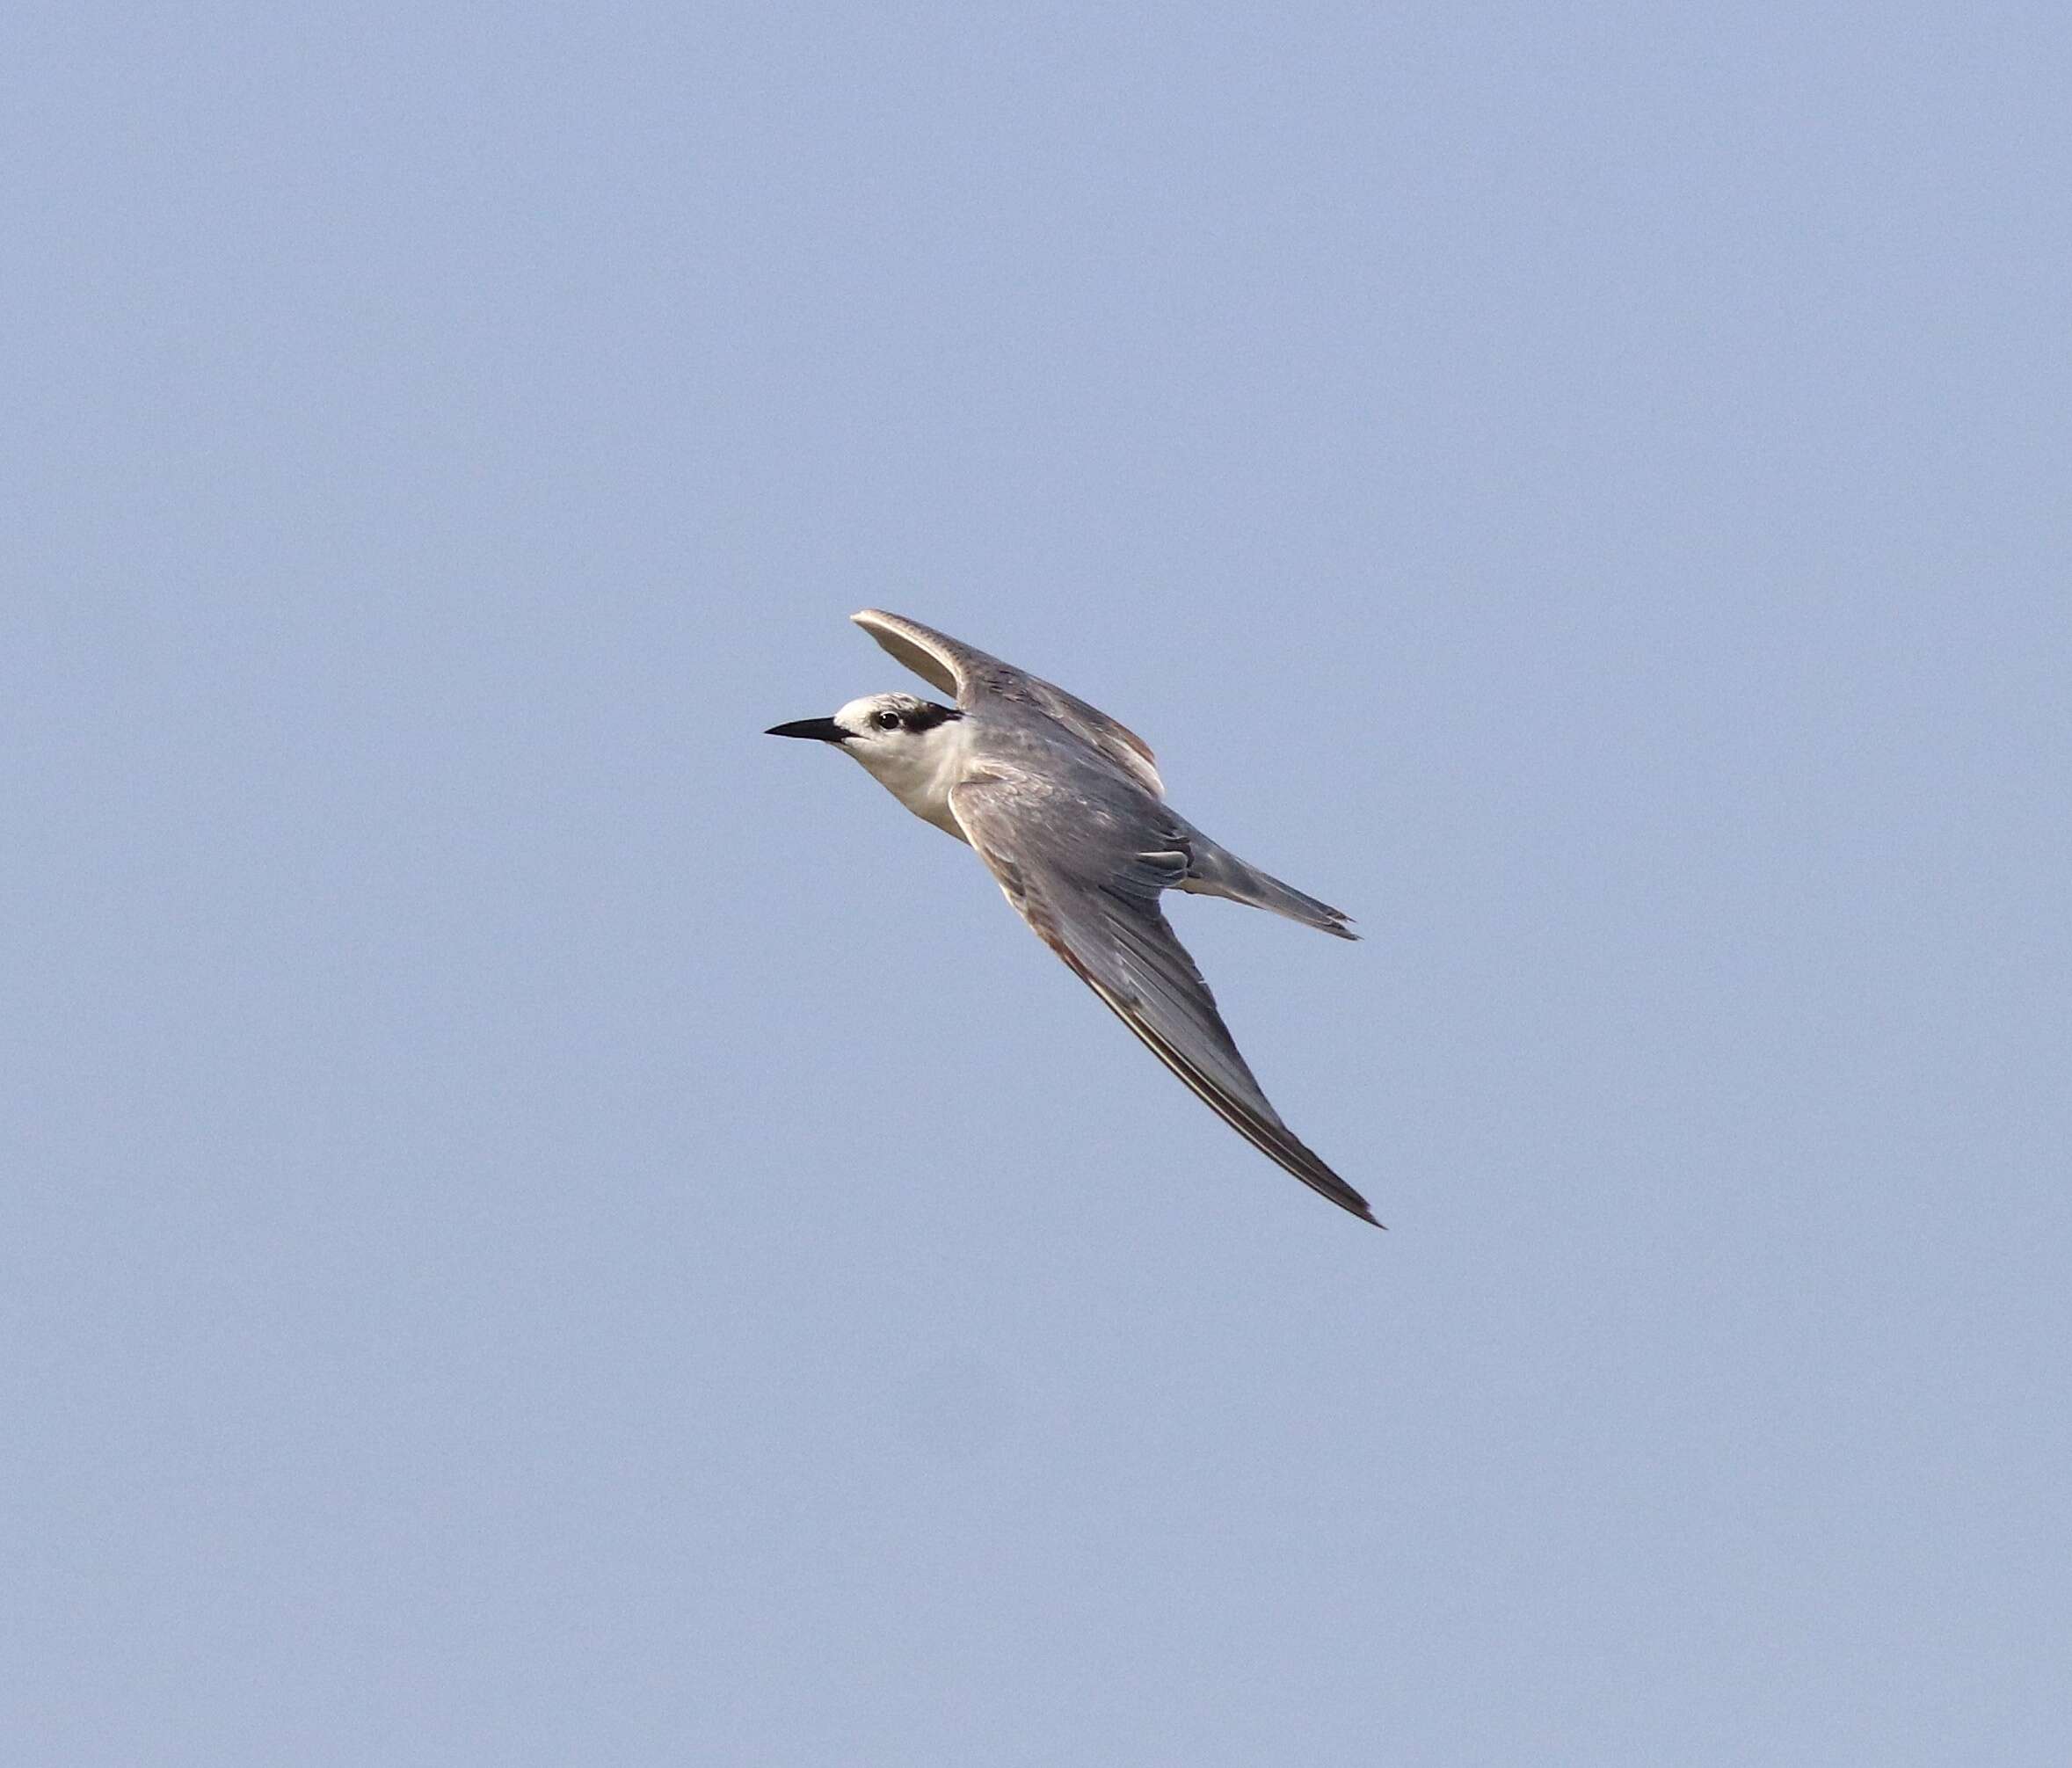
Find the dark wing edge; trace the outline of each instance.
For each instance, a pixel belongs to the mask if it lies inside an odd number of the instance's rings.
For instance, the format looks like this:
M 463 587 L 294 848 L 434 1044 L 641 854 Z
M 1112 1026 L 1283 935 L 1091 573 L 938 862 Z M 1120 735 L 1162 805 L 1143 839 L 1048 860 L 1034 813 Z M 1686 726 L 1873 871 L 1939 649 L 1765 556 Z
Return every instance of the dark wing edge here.
M 1386 1227 L 1373 1216 L 1366 1200 L 1281 1124 L 1261 1117 L 1257 1111 L 1219 1090 L 1142 1016 L 1124 1004 L 1076 959 L 1068 946 L 1032 920 L 1031 925 L 1131 1030 L 1210 1109 L 1261 1153 L 1332 1202 L 1377 1227 Z
M 1334 1204 L 1380 1229 L 1365 1199 L 1294 1135 L 1266 1100 L 1232 1039 L 1200 971 L 1157 905 L 1157 895 L 1174 882 L 1173 855 L 1148 855 L 1113 887 L 1087 887 L 1060 877 L 1050 877 L 1008 849 L 999 813 L 988 817 L 982 786 L 966 785 L 952 789 L 952 808 L 1009 901 L 1028 924 L 1152 1052 L 1226 1124 L 1269 1159 Z M 1111 935 L 1118 949 L 1167 973 L 1149 976 L 1164 1001 L 1149 1003 L 1118 974 L 1103 976 L 1090 933 Z M 1229 1073 L 1220 1080 L 1174 1041 L 1189 1030 L 1210 1041 Z M 1075 894 L 1097 909 L 1099 924 L 1089 929 L 1067 905 Z

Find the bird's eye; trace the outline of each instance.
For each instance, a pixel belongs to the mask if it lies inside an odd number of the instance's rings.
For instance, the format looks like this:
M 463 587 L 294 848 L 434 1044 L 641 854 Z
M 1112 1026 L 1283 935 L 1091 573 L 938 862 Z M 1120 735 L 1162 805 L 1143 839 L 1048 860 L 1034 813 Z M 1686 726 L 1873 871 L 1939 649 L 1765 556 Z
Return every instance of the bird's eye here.
M 902 721 L 899 713 L 889 710 L 882 710 L 874 715 L 873 722 L 877 728 L 886 731 L 899 728 Z

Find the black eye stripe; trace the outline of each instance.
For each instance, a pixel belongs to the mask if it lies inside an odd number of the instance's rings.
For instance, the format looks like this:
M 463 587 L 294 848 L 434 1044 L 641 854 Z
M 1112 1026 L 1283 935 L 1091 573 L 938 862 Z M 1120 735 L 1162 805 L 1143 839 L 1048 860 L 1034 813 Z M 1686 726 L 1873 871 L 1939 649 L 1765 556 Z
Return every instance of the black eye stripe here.
M 964 715 L 957 709 L 931 702 L 925 702 L 898 709 L 881 708 L 871 713 L 869 722 L 871 727 L 885 732 L 900 730 L 917 734 L 931 731 L 946 722 L 962 718 Z

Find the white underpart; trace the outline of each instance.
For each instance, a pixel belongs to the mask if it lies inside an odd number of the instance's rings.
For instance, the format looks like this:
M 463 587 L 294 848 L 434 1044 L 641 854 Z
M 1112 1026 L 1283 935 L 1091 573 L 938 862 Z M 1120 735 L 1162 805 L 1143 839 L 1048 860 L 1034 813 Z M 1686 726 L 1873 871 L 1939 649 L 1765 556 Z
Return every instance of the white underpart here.
M 925 731 L 879 731 L 871 722 L 872 715 L 889 702 L 898 706 L 901 696 L 880 695 L 851 702 L 834 714 L 834 722 L 853 734 L 840 746 L 913 814 L 961 840 L 968 840 L 949 806 L 949 789 L 969 775 L 970 749 L 966 722 L 955 717 Z

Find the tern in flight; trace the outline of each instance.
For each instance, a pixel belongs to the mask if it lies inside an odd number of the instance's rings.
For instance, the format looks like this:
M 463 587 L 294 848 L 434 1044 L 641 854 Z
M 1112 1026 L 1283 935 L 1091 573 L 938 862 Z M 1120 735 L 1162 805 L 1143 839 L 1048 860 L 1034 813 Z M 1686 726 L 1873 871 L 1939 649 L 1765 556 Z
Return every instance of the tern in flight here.
M 1239 859 L 1168 808 L 1150 747 L 1116 720 L 1051 684 L 917 622 L 875 609 L 852 616 L 891 655 L 955 702 L 954 707 L 895 692 L 852 700 L 832 717 L 775 725 L 768 734 L 825 742 L 852 756 L 914 814 L 974 848 L 1021 918 L 1159 1058 L 1239 1134 L 1327 1198 L 1378 1227 L 1364 1199 L 1292 1133 L 1263 1094 L 1219 1015 L 1206 983 L 1160 910 L 1159 898 L 1167 889 L 1225 897 L 1352 940 L 1346 915 Z

